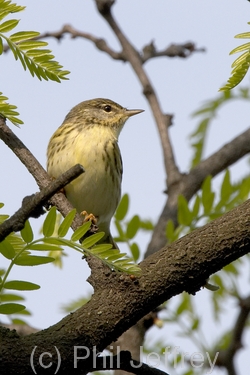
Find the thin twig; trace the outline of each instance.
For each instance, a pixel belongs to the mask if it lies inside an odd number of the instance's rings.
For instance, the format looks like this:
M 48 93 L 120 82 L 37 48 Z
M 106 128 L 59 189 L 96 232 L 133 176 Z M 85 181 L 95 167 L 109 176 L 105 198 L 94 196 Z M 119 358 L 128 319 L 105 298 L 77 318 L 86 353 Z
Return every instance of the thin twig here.
M 103 38 L 99 38 L 89 33 L 86 33 L 76 29 L 70 25 L 66 23 L 60 30 L 52 32 L 46 32 L 41 34 L 37 37 L 31 39 L 38 40 L 43 40 L 50 37 L 57 39 L 59 41 L 63 39 L 63 38 L 66 34 L 70 34 L 71 38 L 74 39 L 78 37 L 83 38 L 90 41 L 94 43 L 97 48 L 101 51 L 106 53 L 110 56 L 115 60 L 119 60 L 124 62 L 127 60 L 126 59 L 123 53 L 114 51 Z M 7 44 L 3 46 L 3 51 L 6 52 L 10 50 L 9 46 Z
M 70 35 L 72 39 L 83 38 L 92 42 L 101 51 L 106 53 L 115 60 L 119 60 L 125 62 L 127 61 L 126 57 L 123 52 L 117 52 L 108 45 L 107 41 L 102 38 L 97 37 L 92 34 L 81 31 L 66 23 L 60 30 L 42 33 L 38 36 L 31 39 L 38 40 L 43 40 L 51 37 L 61 41 L 67 33 Z M 176 57 L 185 58 L 190 57 L 192 53 L 197 52 L 205 52 L 205 48 L 196 48 L 195 44 L 191 42 L 187 42 L 182 44 L 174 44 L 174 43 L 162 50 L 157 50 L 155 46 L 153 41 L 148 44 L 144 46 L 140 54 L 142 65 L 146 62 L 151 59 L 161 57 Z M 11 49 L 8 44 L 3 45 L 3 52 L 7 52 Z
M 185 58 L 189 57 L 195 52 L 205 52 L 205 48 L 196 48 L 195 44 L 191 42 L 187 42 L 183 44 L 172 44 L 168 47 L 162 50 L 157 50 L 155 46 L 153 40 L 152 42 L 145 46 L 144 46 L 141 58 L 143 63 L 153 58 L 164 57 L 169 57 L 171 58 L 176 57 Z

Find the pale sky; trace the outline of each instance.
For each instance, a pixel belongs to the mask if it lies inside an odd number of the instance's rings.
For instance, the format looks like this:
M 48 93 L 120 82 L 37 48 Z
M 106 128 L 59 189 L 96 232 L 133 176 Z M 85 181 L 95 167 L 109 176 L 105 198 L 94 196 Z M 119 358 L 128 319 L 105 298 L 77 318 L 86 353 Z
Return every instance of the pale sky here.
M 165 176 L 159 138 L 148 104 L 142 94 L 142 89 L 135 74 L 127 63 L 114 61 L 107 55 L 97 50 L 91 42 L 81 39 L 72 40 L 67 36 L 59 43 L 53 39 L 47 40 L 56 58 L 66 69 L 71 71 L 70 80 L 60 83 L 40 81 L 24 71 L 20 63 L 15 61 L 11 53 L 1 56 L 1 91 L 8 97 L 11 104 L 17 105 L 24 124 L 20 129 L 8 124 L 45 167 L 46 163 L 46 149 L 50 137 L 73 106 L 84 100 L 100 97 L 109 98 L 128 108 L 146 109 L 144 113 L 129 120 L 122 131 L 119 142 L 124 162 L 123 192 L 129 193 L 131 200 L 130 217 L 137 212 L 142 217 L 156 221 L 164 203 Z M 140 49 L 153 40 L 159 50 L 173 43 L 195 42 L 196 46 L 206 48 L 206 53 L 196 53 L 187 59 L 157 58 L 146 63 L 145 68 L 157 92 L 163 110 L 174 115 L 174 124 L 170 131 L 178 164 L 183 173 L 189 167 L 191 152 L 188 142 L 188 136 L 195 128 L 198 119 L 191 119 L 190 114 L 199 108 L 204 101 L 215 98 L 221 85 L 225 83 L 231 71 L 230 65 L 236 57 L 229 57 L 229 51 L 246 41 L 233 38 L 236 34 L 250 31 L 250 4 L 245 0 L 177 0 L 173 1 L 117 0 L 113 12 L 119 24 L 135 47 Z M 25 269 L 25 280 L 41 284 L 41 290 L 25 293 L 27 306 L 34 313 L 28 322 L 32 325 L 43 329 L 62 318 L 60 306 L 91 291 L 85 280 L 90 270 L 78 254 L 67 250 L 68 257 L 64 259 L 64 266 L 62 271 L 50 265 Z M 32 30 L 43 32 L 59 30 L 64 24 L 70 24 L 78 29 L 105 39 L 112 48 L 119 51 L 119 44 L 106 23 L 98 13 L 92 0 L 52 0 L 35 1 L 23 0 L 19 5 L 27 5 L 27 10 L 12 17 L 22 19 L 15 31 Z M 39 190 L 33 178 L 5 145 L 0 143 L 0 171 L 3 181 L 0 186 L 0 200 L 6 204 L 3 213 L 12 214 L 19 208 L 23 197 Z M 205 154 L 209 155 L 249 126 L 249 103 L 234 103 L 223 108 L 210 131 Z M 248 172 L 245 160 L 233 168 L 234 179 Z M 16 267 L 11 275 L 11 279 L 23 279 L 23 269 Z M 146 247 L 149 237 L 143 234 L 137 238 L 142 251 Z M 243 371 L 246 355 L 242 352 L 238 357 L 238 364 Z M 207 290 L 198 293 L 197 301 L 208 294 Z M 249 351 L 250 341 L 249 334 L 243 340 Z M 38 233 L 42 220 L 33 221 Z M 208 333 L 212 342 L 217 328 Z M 249 74 L 242 84 L 249 85 Z M 1 259 L 0 265 L 6 266 L 6 261 Z M 218 369 L 213 374 L 223 374 Z M 163 338 L 165 332 L 158 332 Z

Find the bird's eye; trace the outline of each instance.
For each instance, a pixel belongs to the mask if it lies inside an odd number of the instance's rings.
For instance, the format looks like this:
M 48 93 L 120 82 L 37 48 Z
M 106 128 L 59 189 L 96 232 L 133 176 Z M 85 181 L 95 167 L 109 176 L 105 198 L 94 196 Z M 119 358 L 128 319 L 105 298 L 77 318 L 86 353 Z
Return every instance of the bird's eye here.
M 110 105 L 105 105 L 104 109 L 106 113 L 107 112 L 111 112 L 112 109 Z

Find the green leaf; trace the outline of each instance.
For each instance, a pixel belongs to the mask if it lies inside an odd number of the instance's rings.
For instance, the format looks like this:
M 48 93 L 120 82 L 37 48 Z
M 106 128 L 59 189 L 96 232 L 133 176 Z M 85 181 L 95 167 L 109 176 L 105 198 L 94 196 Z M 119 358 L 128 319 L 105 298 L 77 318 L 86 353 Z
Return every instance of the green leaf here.
M 37 256 L 29 255 L 24 255 L 19 257 L 13 262 L 17 265 L 22 266 L 35 266 L 50 263 L 54 261 L 54 258 L 50 257 Z
M 1 9 L 0 14 L 4 15 L 1 17 L 3 18 L 10 14 L 11 13 L 19 12 L 25 9 L 27 7 L 23 6 L 18 6 L 17 4 L 13 3 L 12 4 L 10 0 L 1 0 L 0 3 Z
M 43 234 L 45 237 L 49 237 L 53 235 L 55 228 L 57 216 L 56 211 L 56 207 L 52 207 L 48 213 L 47 216 L 44 221 L 43 226 Z
M 140 226 L 140 219 L 138 215 L 135 215 L 130 221 L 127 225 L 127 227 L 126 234 L 127 238 L 132 239 L 136 234 Z
M 9 239 L 6 239 L 1 242 L 0 243 L 0 254 L 1 252 L 3 256 L 10 260 L 14 258 L 15 254 L 15 250 L 14 248 L 8 240 Z
M 44 49 L 41 47 L 48 46 L 47 42 L 43 41 L 29 39 L 32 38 L 37 37 L 41 34 L 33 31 L 24 31 L 13 34 L 9 37 L 2 35 L 2 37 L 6 40 L 8 45 L 13 53 L 16 60 L 19 59 L 23 66 L 24 70 L 28 69 L 32 76 L 36 76 L 40 79 L 51 80 L 58 82 L 68 79 L 67 76 L 70 72 L 66 70 L 62 70 L 62 66 L 58 62 L 54 60 L 54 56 L 49 49 Z M 15 27 L 14 21 L 19 22 L 16 20 L 10 20 L 12 21 L 7 21 L 0 26 L 6 30 Z
M 11 281 L 9 281 L 4 284 L 4 288 L 6 289 L 17 290 L 27 290 L 25 291 L 31 290 L 35 290 L 40 289 L 40 286 L 36 284 L 30 282 L 15 280 Z
M 211 190 L 211 184 L 212 176 L 208 176 L 204 181 L 202 185 L 202 194 L 201 198 L 205 214 L 209 214 L 210 213 L 213 206 L 215 195 Z
M 250 48 L 250 43 L 249 42 L 242 45 L 237 47 L 230 52 L 230 55 L 237 53 L 242 52 L 246 50 L 249 50 Z
M 77 230 L 72 234 L 71 239 L 73 241 L 77 241 L 81 239 L 88 231 L 89 230 L 91 225 L 91 221 L 88 221 L 81 226 L 82 227 L 77 228 Z
M 239 276 L 239 270 L 236 268 L 235 263 L 231 263 L 229 264 L 223 268 L 223 271 L 230 273 L 231 273 L 237 276 L 238 274 Z
M 13 19 L 11 20 L 6 21 L 1 24 L 0 25 L 0 31 L 1 33 L 5 32 L 9 32 L 10 31 L 14 28 L 16 27 L 19 22 L 19 20 Z
M 25 306 L 20 304 L 14 303 L 5 303 L 0 305 L 0 314 L 12 314 L 17 313 L 25 309 Z
M 18 316 L 19 315 L 31 316 L 31 313 L 26 309 L 23 310 L 18 312 Z
M 130 248 L 133 258 L 135 262 L 139 259 L 140 253 L 139 247 L 138 247 L 137 243 L 132 243 L 130 246 Z
M 95 245 L 91 250 L 91 254 L 98 255 L 98 254 L 103 256 L 106 257 L 105 253 L 106 254 L 115 254 L 119 255 L 119 258 L 121 258 L 121 254 L 119 250 L 118 249 L 114 249 L 112 248 L 112 244 L 97 244 L 99 245 Z M 111 252 L 109 251 L 110 249 L 111 251 Z M 116 259 L 118 259 L 117 257 Z
M 41 55 L 51 54 L 49 53 L 52 52 L 48 49 L 45 49 L 41 50 L 40 47 L 43 47 L 48 45 L 48 43 L 44 41 L 33 40 L 29 40 L 27 41 L 23 41 L 18 44 L 18 46 L 21 50 L 26 51 L 24 50 L 29 51 L 34 49 L 38 50 Z M 51 55 L 53 59 L 55 57 Z
M 221 187 L 221 191 L 220 193 L 221 199 L 223 202 L 227 202 L 230 197 L 232 190 L 232 186 L 230 180 L 230 173 L 228 169 L 225 173 Z
M 120 272 L 124 272 L 129 274 L 138 275 L 138 277 L 141 273 L 141 269 L 135 264 L 134 264 L 132 259 L 130 258 L 124 258 L 122 257 L 127 255 L 126 254 L 121 252 L 117 249 L 110 248 L 110 244 L 99 244 L 90 249 L 84 249 L 84 252 L 89 255 L 94 256 L 99 259 L 105 264 L 112 269 Z
M 172 220 L 168 220 L 167 222 L 166 229 L 166 235 L 168 242 L 173 242 L 175 239 L 174 233 L 175 229 L 174 224 Z
M 111 263 L 119 259 L 120 259 L 122 254 L 118 251 L 119 252 L 112 255 L 109 255 L 108 258 L 108 262 L 112 262 Z M 115 251 L 115 249 L 112 249 L 113 254 Z
M 250 64 L 250 43 L 246 43 L 242 45 L 238 47 L 237 47 L 230 52 L 230 56 L 232 54 L 241 52 L 246 51 L 233 62 L 232 67 L 233 69 L 231 73 L 231 77 L 229 78 L 227 82 L 224 86 L 220 88 L 220 91 L 230 90 L 236 86 L 242 81 L 246 74 L 249 68 Z M 250 37 L 250 33 L 246 31 L 246 33 L 239 34 L 234 37 L 236 38 L 245 38 L 249 39 Z
M 76 209 L 74 209 L 70 212 L 69 212 L 60 225 L 58 231 L 58 236 L 61 237 L 65 237 L 74 219 L 76 213 Z
M 238 34 L 234 37 L 236 38 L 249 39 L 250 39 L 250 32 L 246 32 L 244 33 Z
M 129 198 L 128 194 L 124 194 L 120 202 L 115 214 L 115 218 L 119 221 L 123 220 L 127 214 L 129 206 Z
M 195 198 L 192 211 L 193 217 L 195 218 L 197 217 L 199 213 L 200 205 L 201 201 L 199 196 L 198 194 Z
M 190 225 L 192 221 L 192 214 L 188 206 L 188 203 L 186 199 L 183 195 L 180 195 L 178 198 L 178 223 L 182 225 L 189 226 L 191 226 Z
M 155 228 L 154 227 L 153 223 L 149 220 L 141 220 L 140 218 L 140 228 L 147 231 L 151 231 Z
M 34 38 L 39 36 L 40 34 L 39 32 L 29 31 L 22 32 L 24 31 L 20 32 L 18 32 L 11 35 L 9 39 L 14 43 L 20 42 L 21 41 L 25 41 L 25 40 Z M 45 41 L 44 44 L 45 42 L 47 46 L 47 44 Z
M 209 125 L 212 117 L 205 117 L 205 118 L 201 120 L 197 129 L 190 136 L 191 141 L 192 141 L 191 145 L 194 151 L 194 154 L 192 158 L 191 167 L 193 168 L 201 161 L 203 154 L 204 149 L 204 145 Z M 193 116 L 196 116 L 202 114 L 203 112 L 207 112 L 211 111 L 211 106 L 208 105 L 201 109 L 201 110 L 194 113 Z
M 23 297 L 15 294 L 5 293 L 0 295 L 0 300 L 1 302 L 14 301 L 23 301 L 24 299 Z
M 192 310 L 190 302 L 190 298 L 188 294 L 187 296 L 187 293 L 183 293 L 182 296 L 182 298 L 180 303 L 177 309 L 176 308 L 176 313 L 177 315 L 181 315 L 183 312 L 190 311 Z
M 99 232 L 97 233 L 92 235 L 87 238 L 83 241 L 81 245 L 82 245 L 82 247 L 87 249 L 91 247 L 95 244 L 102 238 L 104 237 L 105 233 L 103 232 Z
M 81 307 L 87 303 L 90 299 L 90 298 L 91 297 L 87 298 L 82 297 L 65 305 L 61 307 L 62 311 L 65 313 L 70 313 Z
M 17 108 L 17 107 L 6 102 L 8 99 L 7 97 L 2 95 L 2 92 L 0 92 L 0 114 L 5 118 L 12 122 L 14 125 L 18 126 L 19 124 L 23 124 L 22 120 L 21 120 L 15 116 L 20 114 L 14 110 Z
M 199 328 L 200 324 L 200 319 L 196 318 L 195 318 L 192 324 L 192 329 L 191 327 L 192 331 L 198 330 L 197 329 Z
M 12 324 L 19 325 L 28 325 L 28 323 L 21 319 L 20 319 L 14 318 L 16 319 L 12 319 Z
M 119 235 L 119 238 L 116 237 L 115 240 L 118 241 L 119 239 L 119 242 L 122 242 L 126 240 L 125 235 L 125 233 L 121 224 L 118 220 L 115 219 L 115 225 Z
M 33 241 L 33 232 L 30 224 L 28 220 L 25 223 L 25 225 L 23 229 L 22 229 L 20 233 L 23 239 L 26 243 L 29 243 Z
M 28 245 L 27 249 L 31 250 L 42 251 L 62 251 L 63 249 L 61 247 L 54 244 L 50 244 L 46 241 L 45 243 L 35 244 L 37 243 Z M 49 239 L 51 238 L 46 238 Z

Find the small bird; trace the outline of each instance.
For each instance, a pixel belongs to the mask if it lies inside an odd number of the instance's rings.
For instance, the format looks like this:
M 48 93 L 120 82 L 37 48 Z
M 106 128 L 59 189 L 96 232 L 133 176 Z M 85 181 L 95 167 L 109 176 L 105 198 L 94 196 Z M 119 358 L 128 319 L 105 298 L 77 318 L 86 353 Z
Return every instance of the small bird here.
M 85 172 L 80 176 L 70 183 L 64 188 L 66 196 L 79 213 L 88 213 L 90 218 L 93 214 L 97 221 L 98 230 L 105 232 L 105 236 L 101 240 L 102 243 L 111 243 L 115 249 L 117 247 L 110 233 L 110 223 L 120 200 L 122 176 L 123 171 L 121 154 L 118 144 L 118 137 L 125 123 L 129 117 L 143 112 L 143 110 L 136 109 L 132 110 L 127 109 L 108 99 L 97 98 L 96 99 L 84 101 L 72 108 L 61 125 L 56 131 L 50 139 L 47 151 L 47 169 L 50 176 L 56 178 L 79 162 L 84 168 Z

